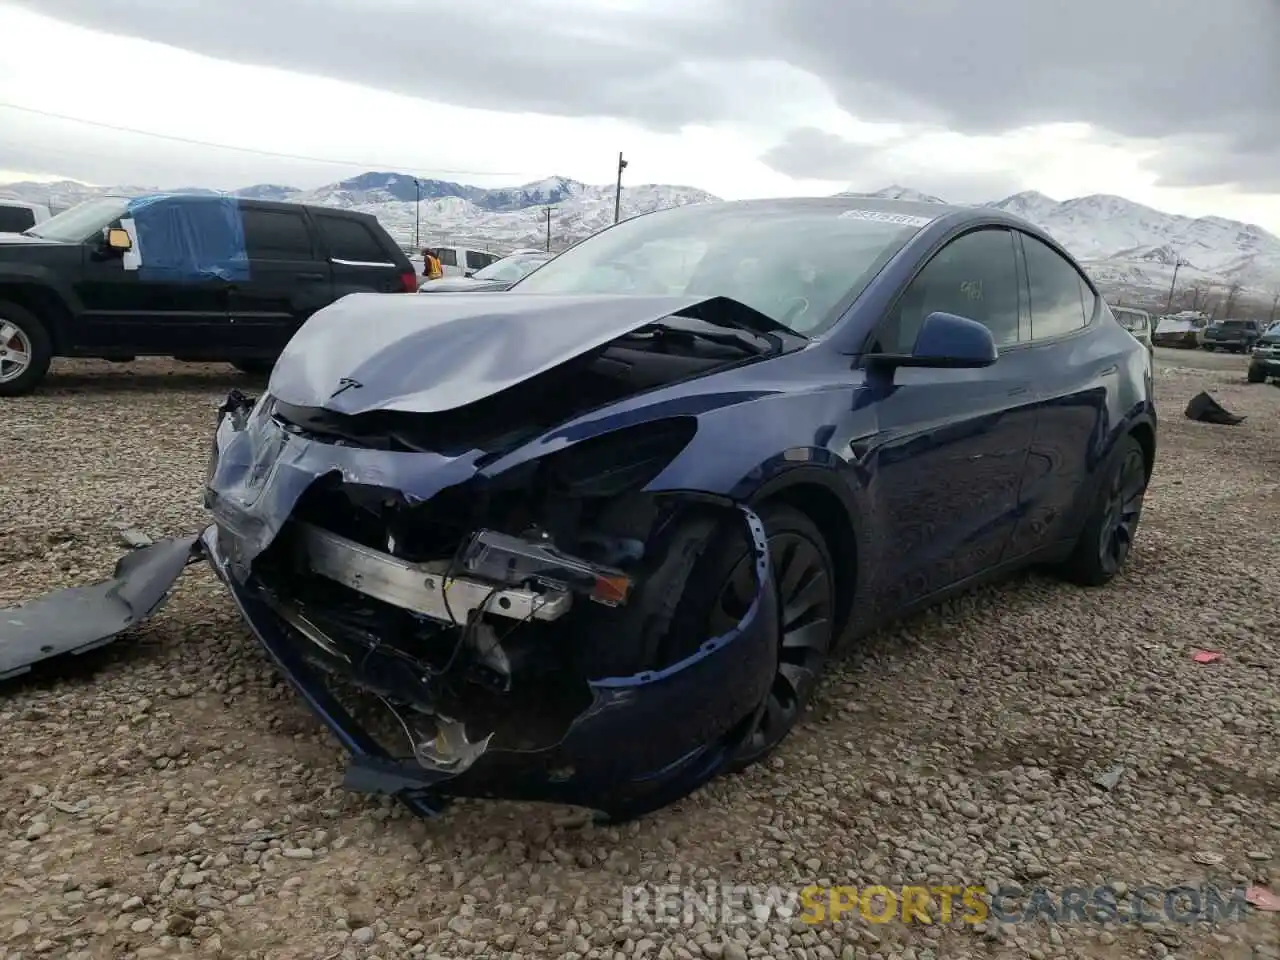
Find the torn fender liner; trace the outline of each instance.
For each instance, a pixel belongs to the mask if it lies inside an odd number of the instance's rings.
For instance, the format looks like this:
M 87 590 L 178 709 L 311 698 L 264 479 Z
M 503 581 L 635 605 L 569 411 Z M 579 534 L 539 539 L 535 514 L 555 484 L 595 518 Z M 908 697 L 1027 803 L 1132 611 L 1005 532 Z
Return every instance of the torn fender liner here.
M 154 543 L 127 554 L 117 562 L 112 578 L 94 585 L 66 588 L 27 603 L 0 611 L 0 680 L 23 673 L 37 662 L 63 654 L 79 654 L 101 646 L 159 610 L 184 568 L 202 554 L 198 534 Z
M 757 330 L 773 322 L 749 307 L 728 299 L 688 296 L 556 295 L 508 293 L 499 298 L 446 295 L 390 298 L 379 294 L 351 294 L 315 313 L 290 340 L 272 372 L 268 392 L 284 403 L 353 415 L 375 410 L 432 413 L 456 409 L 493 395 L 602 346 L 616 338 L 690 309 L 746 318 L 743 324 Z
M 635 816 L 666 804 L 690 792 L 715 775 L 741 739 L 743 726 L 766 696 L 775 671 L 778 646 L 778 615 L 763 524 L 748 508 L 740 507 L 755 553 L 757 593 L 737 626 L 717 637 L 709 637 L 689 656 L 660 670 L 589 681 L 590 702 L 552 746 L 527 750 L 490 748 L 460 772 L 426 768 L 412 759 L 395 759 L 338 701 L 305 654 L 310 642 L 281 618 L 255 587 L 234 577 L 216 529 L 212 527 L 203 535 L 210 564 L 228 586 L 239 609 L 278 666 L 353 758 L 344 784 L 351 789 L 395 794 L 421 814 L 435 811 L 444 795 L 494 797 L 567 803 L 599 809 L 615 817 Z

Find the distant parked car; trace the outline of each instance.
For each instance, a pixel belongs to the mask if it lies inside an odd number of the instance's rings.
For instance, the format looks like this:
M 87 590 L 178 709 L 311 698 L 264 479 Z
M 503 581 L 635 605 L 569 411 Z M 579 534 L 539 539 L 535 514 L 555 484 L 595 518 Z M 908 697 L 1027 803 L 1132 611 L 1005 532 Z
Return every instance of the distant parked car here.
M 51 216 L 49 208 L 45 205 L 7 198 L 0 198 L 0 233 L 19 233 L 45 221 Z
M 1249 320 L 1228 319 L 1220 322 L 1211 323 L 1204 329 L 1201 345 L 1205 350 L 1211 352 L 1220 348 L 1233 353 L 1248 353 L 1263 333 L 1259 321 Z
M 155 355 L 193 361 L 226 361 L 247 372 L 265 372 L 302 323 L 317 310 L 352 292 L 417 292 L 417 279 L 407 258 L 373 216 L 346 210 L 206 195 L 157 195 L 132 198 L 108 196 L 88 201 L 16 234 L 0 234 L 0 397 L 28 393 L 43 379 L 54 356 L 91 357 L 120 361 Z
M 515 254 L 496 261 L 488 266 L 460 277 L 448 277 L 423 283 L 420 288 L 420 293 L 501 291 L 506 289 L 543 263 L 551 259 L 553 254 L 539 252 L 530 254 Z
M 1280 322 L 1270 325 L 1253 347 L 1247 377 L 1249 383 L 1259 383 L 1271 378 L 1280 379 Z
M 1128 307 L 1111 307 L 1112 313 L 1120 323 L 1137 339 L 1147 347 L 1149 352 L 1153 352 L 1152 327 L 1150 314 L 1144 310 Z
M 1193 320 L 1168 316 L 1159 319 L 1153 332 L 1152 337 L 1153 344 L 1157 346 L 1187 348 L 1193 349 L 1200 345 L 1199 335 L 1200 329 Z

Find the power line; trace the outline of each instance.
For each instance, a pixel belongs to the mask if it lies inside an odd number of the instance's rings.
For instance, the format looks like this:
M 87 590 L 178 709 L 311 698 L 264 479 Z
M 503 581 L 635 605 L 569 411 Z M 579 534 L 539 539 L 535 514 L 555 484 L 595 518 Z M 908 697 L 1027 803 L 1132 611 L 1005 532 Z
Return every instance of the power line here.
M 407 170 L 424 169 L 411 164 L 370 163 L 293 154 L 218 143 L 105 123 L 0 101 L 0 108 L 12 110 L 90 126 L 112 131 L 126 133 L 197 146 L 235 151 L 267 157 L 356 168 L 364 170 Z M 427 168 L 433 173 L 456 176 L 522 176 L 521 171 L 483 171 L 441 168 Z

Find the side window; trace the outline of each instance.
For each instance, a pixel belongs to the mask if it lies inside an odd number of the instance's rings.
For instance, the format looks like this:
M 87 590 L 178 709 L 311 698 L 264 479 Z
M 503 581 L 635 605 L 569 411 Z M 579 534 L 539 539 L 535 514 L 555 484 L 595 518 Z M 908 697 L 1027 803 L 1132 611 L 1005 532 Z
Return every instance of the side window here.
M 933 312 L 948 312 L 980 322 L 989 327 L 998 346 L 1019 341 L 1019 280 L 1013 234 L 1003 228 L 987 228 L 963 235 L 946 246 L 935 255 L 906 289 L 873 347 L 876 351 L 899 354 L 911 354 L 924 319 Z
M 258 209 L 242 207 L 241 214 L 247 251 L 250 260 L 282 261 L 308 261 L 313 259 L 312 243 L 304 215 L 300 212 Z
M 455 248 L 443 247 L 437 250 L 438 255 L 442 266 L 458 267 Z
M 486 254 L 468 249 L 465 253 L 466 265 L 467 269 L 476 270 L 480 269 L 488 265 L 492 261 Z
M 1022 237 L 1028 275 L 1032 339 L 1039 340 L 1060 336 L 1082 328 L 1092 316 L 1095 296 L 1074 266 L 1046 244 L 1024 233 Z M 1090 311 L 1085 312 L 1086 302 Z
M 11 233 L 19 233 L 35 225 L 35 215 L 33 210 L 25 207 L 11 206 L 0 204 L 0 232 Z
M 365 224 L 356 219 L 318 214 L 317 219 L 331 258 L 359 263 L 389 263 L 388 255 L 378 240 Z

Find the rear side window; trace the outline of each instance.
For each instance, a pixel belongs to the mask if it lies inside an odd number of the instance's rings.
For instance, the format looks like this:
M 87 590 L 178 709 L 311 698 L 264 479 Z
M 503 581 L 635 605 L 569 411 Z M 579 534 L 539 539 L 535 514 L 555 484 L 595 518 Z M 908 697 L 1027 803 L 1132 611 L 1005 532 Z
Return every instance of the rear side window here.
M 437 251 L 442 265 L 454 267 L 458 266 L 456 252 L 453 248 L 441 248 Z
M 33 210 L 23 207 L 0 205 L 0 232 L 13 233 L 19 233 L 35 225 L 35 215 Z
M 1022 238 L 1028 275 L 1032 338 L 1036 340 L 1048 339 L 1068 334 L 1085 326 L 1092 315 L 1096 297 L 1076 268 L 1048 245 L 1024 233 Z
M 358 220 L 319 214 L 317 218 L 331 258 L 359 263 L 391 264 L 391 260 L 379 240 L 367 226 Z
M 300 212 L 242 208 L 241 214 L 249 260 L 283 261 L 309 261 L 314 257 L 310 235 L 304 215 Z

